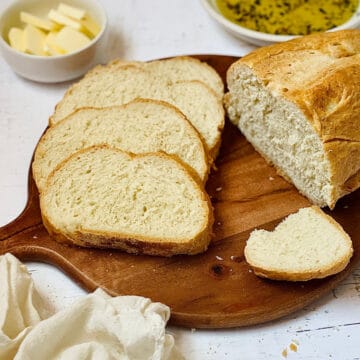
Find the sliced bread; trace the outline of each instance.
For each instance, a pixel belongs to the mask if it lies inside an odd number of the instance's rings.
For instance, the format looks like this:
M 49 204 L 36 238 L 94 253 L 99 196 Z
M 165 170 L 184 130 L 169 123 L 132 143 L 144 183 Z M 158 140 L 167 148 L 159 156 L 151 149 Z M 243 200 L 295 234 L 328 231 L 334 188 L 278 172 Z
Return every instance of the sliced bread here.
M 339 224 L 331 217 L 325 214 L 320 208 L 315 206 L 301 209 L 296 213 L 288 216 L 271 232 L 263 230 L 254 230 L 250 235 L 245 248 L 245 259 L 253 269 L 256 275 L 276 280 L 303 281 L 318 278 L 323 278 L 337 273 L 343 270 L 349 262 L 353 252 L 351 239 Z
M 280 174 L 290 181 L 316 205 L 333 207 L 339 198 L 357 189 L 360 185 L 360 30 L 348 30 L 307 36 L 256 50 L 232 65 L 227 74 L 229 93 L 225 95 L 225 105 L 230 119 L 261 154 L 278 169 Z
M 195 254 L 206 250 L 212 235 L 213 214 L 209 198 L 200 182 L 191 176 L 190 172 L 181 163 L 171 156 L 163 153 L 152 153 L 135 155 L 105 146 L 95 146 L 80 151 L 63 161 L 49 176 L 44 190 L 40 195 L 40 205 L 44 225 L 55 240 L 86 247 L 121 249 L 131 253 L 170 256 L 177 254 Z
M 215 157 L 220 146 L 221 132 L 224 125 L 224 111 L 221 102 L 214 92 L 205 84 L 197 80 L 173 83 L 169 83 L 166 77 L 155 76 L 149 71 L 144 68 L 132 64 L 125 65 L 114 62 L 106 66 L 98 66 L 91 71 L 81 80 L 70 88 L 57 106 L 53 115 L 50 119 L 51 126 L 63 119 L 77 109 L 83 107 L 104 107 L 124 104 L 136 98 L 147 98 L 165 101 L 177 107 L 188 119 L 199 132 L 206 146 L 210 159 Z
M 159 77 L 166 78 L 168 82 L 173 83 L 196 80 L 201 81 L 210 87 L 217 95 L 221 100 L 224 94 L 224 85 L 221 78 L 214 68 L 213 68 L 206 63 L 192 57 L 186 56 L 180 56 L 167 59 L 151 61 L 149 62 L 128 62 L 120 60 L 114 60 L 113 62 L 121 65 L 134 64 L 147 69 L 154 75 Z
M 102 108 L 83 108 L 76 111 L 47 130 L 40 140 L 35 152 L 32 168 L 35 181 L 40 192 L 44 187 L 48 176 L 57 165 L 73 153 L 81 149 L 95 145 L 105 144 L 128 152 L 139 153 L 162 151 L 176 156 L 182 161 L 190 166 L 203 182 L 205 183 L 209 169 L 205 149 L 198 133 L 178 109 L 164 102 L 137 99 L 123 106 Z

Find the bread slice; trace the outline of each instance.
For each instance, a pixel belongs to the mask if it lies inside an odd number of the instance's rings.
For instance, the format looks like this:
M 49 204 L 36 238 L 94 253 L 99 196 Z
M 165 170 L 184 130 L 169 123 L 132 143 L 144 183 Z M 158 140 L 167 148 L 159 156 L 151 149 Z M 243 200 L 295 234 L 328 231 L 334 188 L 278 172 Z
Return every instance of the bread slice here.
M 163 153 L 152 153 L 135 155 L 105 146 L 94 146 L 77 152 L 60 164 L 49 176 L 44 190 L 40 195 L 40 205 L 44 225 L 50 234 L 57 241 L 88 247 L 120 249 L 130 253 L 169 256 L 177 254 L 195 254 L 205 251 L 210 241 L 212 234 L 213 215 L 210 201 L 200 182 L 191 176 L 191 172 L 173 157 Z
M 224 85 L 221 78 L 214 68 L 213 68 L 206 63 L 192 57 L 186 56 L 180 56 L 167 59 L 151 61 L 149 62 L 128 62 L 118 59 L 113 62 L 122 65 L 135 64 L 148 70 L 155 76 L 166 78 L 168 82 L 175 83 L 185 81 L 199 80 L 209 86 L 217 95 L 221 100 L 224 94 Z
M 320 208 L 315 206 L 301 209 L 296 213 L 288 216 L 271 232 L 263 230 L 254 230 L 250 235 L 245 248 L 245 259 L 253 269 L 256 275 L 276 280 L 303 281 L 318 278 L 323 278 L 337 273 L 343 270 L 349 262 L 353 252 L 351 239 L 339 224 L 331 217 L 325 214 Z
M 151 100 L 138 99 L 122 106 L 98 109 L 88 108 L 80 109 L 48 129 L 39 142 L 36 149 L 32 166 L 34 178 L 40 192 L 43 189 L 47 178 L 53 169 L 61 162 L 75 152 L 87 147 L 104 144 L 126 151 L 134 153 L 141 153 L 162 151 L 176 156 L 183 162 L 190 166 L 203 182 L 205 182 L 209 171 L 206 153 L 202 142 L 198 133 L 179 110 L 167 103 Z
M 214 92 L 205 84 L 197 80 L 172 83 L 168 81 L 166 77 L 155 76 L 149 71 L 136 65 L 126 65 L 114 63 L 104 66 L 98 66 L 90 72 L 81 80 L 67 91 L 63 99 L 56 107 L 55 112 L 50 119 L 51 126 L 63 119 L 77 109 L 83 107 L 104 107 L 122 105 L 136 98 L 146 98 L 160 100 L 170 103 L 179 109 L 199 132 L 206 146 L 210 159 L 215 157 L 220 146 L 221 132 L 224 125 L 224 111 L 221 102 Z
M 307 36 L 283 43 L 259 49 L 246 56 L 231 66 L 227 74 L 229 93 L 225 95 L 225 105 L 230 119 L 261 154 L 278 169 L 280 174 L 292 181 L 295 186 L 316 205 L 334 207 L 339 198 L 357 189 L 360 184 L 360 30 L 349 30 Z

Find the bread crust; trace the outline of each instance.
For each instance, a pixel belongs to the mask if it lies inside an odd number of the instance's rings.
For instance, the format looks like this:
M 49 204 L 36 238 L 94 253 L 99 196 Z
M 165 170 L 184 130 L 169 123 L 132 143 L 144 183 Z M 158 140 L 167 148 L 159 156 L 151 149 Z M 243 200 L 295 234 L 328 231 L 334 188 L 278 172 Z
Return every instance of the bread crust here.
M 341 272 L 348 264 L 353 254 L 353 249 L 352 242 L 348 234 L 344 230 L 339 223 L 336 222 L 333 218 L 322 211 L 316 206 L 312 206 L 311 208 L 333 225 L 342 233 L 343 237 L 347 244 L 349 251 L 343 258 L 337 259 L 337 261 L 332 263 L 330 267 L 314 269 L 311 271 L 301 272 L 291 271 L 289 268 L 288 271 L 280 271 L 276 269 L 263 266 L 254 262 L 248 252 L 246 246 L 244 251 L 246 260 L 257 276 L 274 280 L 295 281 L 307 281 L 313 279 L 320 279 Z
M 80 150 L 61 162 L 52 172 L 49 176 L 43 193 L 40 193 L 40 206 L 43 223 L 48 232 L 53 239 L 61 243 L 83 247 L 123 250 L 133 254 L 145 254 L 149 255 L 169 257 L 180 254 L 194 255 L 205 251 L 207 248 L 213 236 L 212 228 L 214 221 L 213 208 L 209 197 L 204 188 L 203 184 L 192 168 L 185 164 L 180 163 L 176 157 L 162 152 L 135 154 L 130 153 L 104 145 L 96 145 L 91 147 Z M 198 234 L 194 238 L 181 242 L 175 242 L 168 239 L 160 239 L 144 236 L 131 237 L 126 234 L 106 232 L 101 233 L 85 229 L 70 234 L 57 228 L 51 221 L 46 211 L 46 206 L 44 202 L 45 195 L 52 178 L 58 169 L 68 162 L 82 153 L 97 149 L 109 149 L 121 153 L 126 154 L 131 158 L 139 158 L 154 155 L 172 160 L 179 167 L 185 168 L 190 178 L 197 186 L 201 195 L 201 199 L 206 206 L 207 218 Z
M 248 66 L 263 85 L 267 89 L 276 97 L 282 97 L 293 103 L 299 108 L 322 141 L 325 155 L 329 161 L 333 188 L 329 205 L 332 209 L 339 198 L 357 189 L 360 185 L 360 30 L 355 29 L 304 36 L 291 41 L 258 49 L 233 64 L 229 69 L 227 75 L 228 84 L 233 82 L 239 67 Z

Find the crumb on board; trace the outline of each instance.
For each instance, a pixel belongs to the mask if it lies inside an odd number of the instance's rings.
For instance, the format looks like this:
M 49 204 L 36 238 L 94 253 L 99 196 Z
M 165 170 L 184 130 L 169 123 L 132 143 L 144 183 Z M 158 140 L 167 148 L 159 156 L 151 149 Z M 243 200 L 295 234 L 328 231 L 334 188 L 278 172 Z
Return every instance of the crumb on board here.
M 275 180 L 274 179 L 274 177 L 270 176 L 269 179 L 271 181 Z
M 220 192 L 222 189 L 222 187 L 218 187 L 214 190 L 217 192 Z
M 288 352 L 289 350 L 293 352 L 297 352 L 298 351 L 298 347 L 299 343 L 298 341 L 293 339 L 290 344 L 287 348 L 283 349 L 282 354 L 283 357 L 287 358 L 288 354 Z
M 223 258 L 217 255 L 216 254 L 215 258 L 220 261 L 223 261 Z

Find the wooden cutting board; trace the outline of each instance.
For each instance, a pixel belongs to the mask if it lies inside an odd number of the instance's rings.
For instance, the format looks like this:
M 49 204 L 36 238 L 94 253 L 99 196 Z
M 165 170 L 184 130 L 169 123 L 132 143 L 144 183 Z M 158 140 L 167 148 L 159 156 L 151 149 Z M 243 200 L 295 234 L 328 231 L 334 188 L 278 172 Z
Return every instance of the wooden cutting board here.
M 90 292 L 100 286 L 112 295 L 127 294 L 142 295 L 169 305 L 172 311 L 171 323 L 182 326 L 200 328 L 224 328 L 257 324 L 278 318 L 300 309 L 333 289 L 360 263 L 360 190 L 341 200 L 330 214 L 342 225 L 352 238 L 355 251 L 349 266 L 340 274 L 321 280 L 315 280 L 304 283 L 290 283 L 260 279 L 253 274 L 244 259 L 243 250 L 249 234 L 255 227 L 271 229 L 285 216 L 310 203 L 292 186 L 276 174 L 275 170 L 266 163 L 234 126 L 227 122 L 224 133 L 220 154 L 216 163 L 218 170 L 212 172 L 207 185 L 215 210 L 215 238 L 207 253 L 195 256 L 179 256 L 168 258 L 129 255 L 118 251 L 92 250 L 59 245 L 49 237 L 41 222 L 37 190 L 30 172 L 28 204 L 22 214 L 14 221 L 0 229 L 0 254 L 11 252 L 22 260 L 30 260 L 46 262 L 57 266 Z M 237 59 L 231 56 L 197 56 L 213 66 L 224 77 L 228 66 Z

